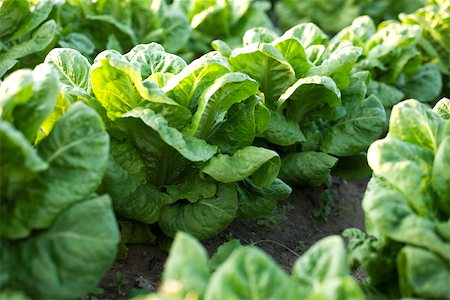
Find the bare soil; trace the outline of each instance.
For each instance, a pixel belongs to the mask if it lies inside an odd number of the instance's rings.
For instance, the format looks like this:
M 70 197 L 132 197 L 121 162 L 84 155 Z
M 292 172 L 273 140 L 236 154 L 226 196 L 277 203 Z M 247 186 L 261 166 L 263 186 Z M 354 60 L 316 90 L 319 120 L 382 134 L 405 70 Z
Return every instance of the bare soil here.
M 349 181 L 333 177 L 332 185 L 328 188 L 294 188 L 290 197 L 286 200 L 280 201 L 276 212 L 268 219 L 246 221 L 236 220 L 223 232 L 217 236 L 202 242 L 211 256 L 222 243 L 234 238 L 240 240 L 242 245 L 253 244 L 261 248 L 268 254 L 284 269 L 289 272 L 298 256 L 305 252 L 308 248 L 323 237 L 335 234 L 341 234 L 344 229 L 352 227 L 364 229 L 364 216 L 361 206 L 361 202 L 368 180 L 355 180 Z M 134 288 L 144 288 L 152 290 L 157 289 L 167 253 L 155 245 L 129 245 L 129 251 L 126 260 L 116 261 L 99 286 L 103 289 L 103 294 L 97 295 L 98 299 L 127 299 L 127 293 Z

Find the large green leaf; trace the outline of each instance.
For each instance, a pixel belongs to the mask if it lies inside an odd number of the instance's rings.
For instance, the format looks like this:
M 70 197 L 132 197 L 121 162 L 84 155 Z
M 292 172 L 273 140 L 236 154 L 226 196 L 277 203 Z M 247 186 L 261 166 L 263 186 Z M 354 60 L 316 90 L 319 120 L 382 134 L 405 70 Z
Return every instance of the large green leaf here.
M 288 146 L 292 145 L 306 141 L 306 139 L 302 132 L 298 123 L 294 121 L 287 119 L 281 112 L 270 110 L 270 119 L 268 127 L 260 136 L 264 137 L 266 139 L 270 142 L 282 146 Z
M 246 31 L 242 38 L 242 40 L 243 46 L 247 46 L 254 43 L 270 43 L 272 42 L 279 37 L 278 34 L 267 28 L 261 27 L 255 27 L 257 28 L 252 28 Z
M 272 43 L 282 54 L 295 71 L 296 78 L 298 79 L 305 76 L 310 68 L 312 67 L 311 63 L 308 61 L 304 47 L 300 41 L 300 40 L 294 37 L 290 36 L 288 31 L 288 33 L 273 41 Z
M 362 52 L 362 48 L 351 46 L 347 46 L 349 47 L 344 47 L 331 53 L 330 57 L 324 60 L 319 66 L 315 66 L 309 69 L 307 76 L 315 76 L 313 75 L 326 76 L 331 77 L 335 82 L 339 89 L 345 89 L 349 85 L 350 81 L 350 73 L 358 58 Z
M 443 239 L 439 234 L 436 227 L 437 223 L 435 220 L 420 216 L 410 205 L 405 197 L 399 192 L 386 183 L 376 178 L 371 180 L 371 188 L 367 190 L 363 200 L 363 207 L 366 217 L 375 226 L 375 230 L 396 241 L 425 248 L 438 254 L 450 262 L 450 244 Z M 418 194 L 416 198 L 421 197 Z
M 385 107 L 391 107 L 396 104 L 400 102 L 401 100 L 405 99 L 404 93 L 393 86 L 380 82 L 373 80 L 372 79 L 368 87 L 368 94 L 373 94 L 378 97 Z
M 49 52 L 45 59 L 45 63 L 54 66 L 58 73 L 60 82 L 65 85 L 73 89 L 79 88 L 85 91 L 90 91 L 91 86 L 90 77 L 90 69 L 91 65 L 87 59 L 79 52 L 77 50 L 65 48 L 56 48 Z
M 13 46 L 4 53 L 0 54 L 0 77 L 3 77 L 7 71 L 13 67 L 18 61 L 17 60 L 34 53 L 44 50 L 53 40 L 56 34 L 57 26 L 54 20 L 49 20 L 43 24 L 36 30 L 35 30 L 30 38 L 20 43 L 18 43 Z
M 195 60 L 169 81 L 163 90 L 167 95 L 178 103 L 193 110 L 197 107 L 198 102 L 198 98 L 208 86 L 214 82 L 218 78 L 224 74 L 229 72 L 229 67 L 225 58 L 221 56 L 216 52 L 210 52 Z
M 255 185 L 250 179 L 246 179 L 238 183 L 238 198 L 239 206 L 237 214 L 238 218 L 256 218 L 270 215 L 276 207 L 279 200 L 288 198 L 292 190 L 290 187 L 281 180 L 277 178 L 272 184 L 263 187 Z
M 195 137 L 185 135 L 174 128 L 169 126 L 166 121 L 161 115 L 157 114 L 150 109 L 136 108 L 122 116 L 124 118 L 138 118 L 150 128 L 158 133 L 161 139 L 166 143 L 178 151 L 184 157 L 191 161 L 206 161 L 212 157 L 217 151 L 217 146 L 210 145 L 203 140 Z
M 412 75 L 407 77 L 404 83 L 399 84 L 397 87 L 404 92 L 405 98 L 411 98 L 416 99 L 422 102 L 431 102 L 437 98 L 440 94 L 442 90 L 442 78 L 441 73 L 437 64 L 433 63 L 429 63 L 421 66 L 419 70 Z
M 49 0 L 45 0 L 38 2 L 31 13 L 25 13 L 26 18 L 23 21 L 18 29 L 14 31 L 14 34 L 10 38 L 10 40 L 14 40 L 19 38 L 30 32 L 35 29 L 48 18 L 49 15 L 53 8 L 54 3 Z M 21 7 L 25 1 L 15 1 L 16 9 Z M 9 0 L 5 2 L 10 2 Z M 5 4 L 2 5 L 5 6 Z
M 348 271 L 346 252 L 343 239 L 337 236 L 331 236 L 321 240 L 305 252 L 294 264 L 292 272 L 292 277 L 296 283 L 301 296 L 300 298 L 305 297 L 327 280 L 333 278 L 338 278 L 344 276 L 349 275 L 349 269 Z
M 142 81 L 142 77 L 138 65 L 130 63 L 125 57 L 114 51 L 104 51 L 97 56 L 96 61 L 91 69 L 92 87 L 94 94 L 100 102 L 105 108 L 110 119 L 114 120 L 123 114 L 138 107 L 145 107 L 150 108 L 156 112 L 162 114 L 171 125 L 180 128 L 184 127 L 188 122 L 191 117 L 190 111 L 165 95 L 153 80 Z
M 48 229 L 32 237 L 17 242 L 12 249 L 14 258 L 13 284 L 24 290 L 27 294 L 40 299 L 69 299 L 83 296 L 93 289 L 112 264 L 115 258 L 119 235 L 117 226 L 108 196 L 103 196 L 86 200 L 69 207 L 61 213 Z
M 201 296 L 205 293 L 210 275 L 210 271 L 208 265 L 208 254 L 199 242 L 189 235 L 180 231 L 176 235 L 169 254 L 169 258 L 167 259 L 162 277 L 164 282 L 177 282 L 182 287 L 181 297 L 186 297 L 187 294 L 191 295 Z
M 24 184 L 34 176 L 35 174 L 48 168 L 48 164 L 39 157 L 34 149 L 21 132 L 17 131 L 11 124 L 0 120 L 0 151 L 2 158 L 0 161 L 0 182 L 1 211 L 2 219 L 7 205 L 9 205 L 17 191 L 23 188 Z
M 218 268 L 211 278 L 205 294 L 205 299 L 209 300 L 216 299 L 250 299 L 254 300 L 261 299 L 296 299 L 298 296 L 296 292 L 295 286 L 288 276 L 272 259 L 259 249 L 255 248 L 247 248 L 243 247 L 234 251 L 230 257 L 221 265 Z
M 140 71 L 144 79 L 157 72 L 177 74 L 181 72 L 186 66 L 186 62 L 181 58 L 175 55 L 170 53 L 166 53 L 163 47 L 156 43 L 151 43 L 149 44 L 142 44 L 138 45 L 131 49 L 128 53 L 124 55 L 126 59 L 132 63 L 137 63 L 140 67 Z
M 263 114 L 269 111 L 262 111 L 265 107 L 257 97 L 252 97 L 239 103 L 234 104 L 226 113 L 225 118 L 217 127 L 207 139 L 207 142 L 218 146 L 221 153 L 233 153 L 236 151 L 252 144 L 259 126 L 263 126 L 263 123 L 269 119 L 270 115 Z
M 449 290 L 448 283 L 450 280 L 450 268 L 447 260 L 446 262 L 440 257 L 428 251 L 415 247 L 407 246 L 402 249 L 397 258 L 397 264 L 399 272 L 401 292 L 404 297 L 411 297 L 418 296 L 427 299 L 446 299 L 449 295 Z
M 286 109 L 286 115 L 288 118 L 297 122 L 301 122 L 310 112 L 325 105 L 332 107 L 337 105 L 341 102 L 340 98 L 341 94 L 335 83 L 330 77 L 323 76 L 313 76 L 300 79 L 287 89 L 280 97 L 278 105 L 281 108 Z
M 449 216 L 450 214 L 449 210 L 450 206 L 450 201 L 447 200 L 450 199 L 450 172 L 448 172 L 450 165 L 450 135 L 448 135 L 441 143 L 435 156 L 432 174 L 431 183 L 433 187 L 440 199 L 439 200 L 440 205 L 443 212 L 447 212 Z
M 326 45 L 328 42 L 328 36 L 316 25 L 312 23 L 303 23 L 295 26 L 286 31 L 283 36 L 287 37 L 291 37 L 299 39 L 305 49 L 313 45 Z
M 30 12 L 29 2 L 25 1 L 5 0 L 0 8 L 0 16 L 2 23 L 0 26 L 0 37 L 4 38 L 6 36 L 14 33 L 19 27 L 26 17 Z
M 39 145 L 38 154 L 49 167 L 43 171 L 30 182 L 27 187 L 15 195 L 14 206 L 9 206 L 1 220 L 2 235 L 12 238 L 26 237 L 31 229 L 45 228 L 51 224 L 62 210 L 74 203 L 84 199 L 95 191 L 104 175 L 109 149 L 109 138 L 99 117 L 93 110 L 81 103 L 75 103 L 55 126 L 49 137 L 43 140 Z
M 393 107 L 391 114 L 389 130 L 390 130 L 390 136 L 400 139 L 406 142 L 412 143 L 430 150 L 436 152 L 442 139 L 445 134 L 444 129 L 446 122 L 436 114 L 426 105 L 414 100 L 406 100 Z
M 336 164 L 338 159 L 328 154 L 321 152 L 308 151 L 306 152 L 290 153 L 282 157 L 282 163 L 279 176 L 281 179 L 289 184 L 298 185 L 307 185 L 316 186 L 321 185 L 330 174 L 332 167 Z
M 109 194 L 112 200 L 114 210 L 120 215 L 130 219 L 149 224 L 155 223 L 159 218 L 159 214 L 162 207 L 170 202 L 170 197 L 166 194 L 161 193 L 158 189 L 151 185 L 141 181 L 139 177 L 129 171 L 111 158 L 108 165 L 102 184 L 103 190 Z
M 91 69 L 92 87 L 94 93 L 99 102 L 104 106 L 110 119 L 114 120 L 119 117 L 124 113 L 130 111 L 139 106 L 144 106 L 146 101 L 139 93 L 136 83 L 138 82 L 142 83 L 141 75 L 136 66 L 130 63 L 118 53 L 113 51 L 104 51 L 98 55 Z
M 225 154 L 220 154 L 214 157 L 202 168 L 201 172 L 210 176 L 219 182 L 230 183 L 240 181 L 246 178 L 251 178 L 254 184 L 261 186 L 266 186 L 272 183 L 277 176 L 280 168 L 280 158 L 276 152 L 263 148 L 253 146 L 249 146 L 235 152 L 235 153 L 230 156 Z
M 242 73 L 227 73 L 219 78 L 199 96 L 198 103 L 198 107 L 192 119 L 189 131 L 194 135 L 201 138 L 207 138 L 214 129 L 221 123 L 222 123 L 228 110 L 233 104 L 238 103 L 256 94 L 258 90 L 258 85 L 253 79 Z
M 0 95 L 1 119 L 11 122 L 17 130 L 21 131 L 30 142 L 34 142 L 39 129 L 42 123 L 53 110 L 55 105 L 59 89 L 57 75 L 50 67 L 43 65 L 39 65 L 34 71 L 24 70 L 19 70 L 7 77 L 0 87 Z
M 355 155 L 367 149 L 373 141 L 377 139 L 383 131 L 386 120 L 385 112 L 383 106 L 376 96 L 372 95 L 365 100 L 350 104 L 347 108 L 347 113 L 345 117 L 341 119 L 330 128 L 326 129 L 323 135 L 323 139 L 321 143 L 320 150 L 327 153 L 338 156 L 346 156 Z
M 195 203 L 189 203 L 179 202 L 167 206 L 162 209 L 158 223 L 165 234 L 169 236 L 174 237 L 179 230 L 185 231 L 191 234 L 198 239 L 206 239 L 214 236 L 226 228 L 235 218 L 238 205 L 237 198 L 236 188 L 234 184 L 219 184 L 216 195 L 210 198 L 200 200 Z
M 433 217 L 435 210 L 433 196 L 428 186 L 431 179 L 433 159 L 434 157 L 433 152 L 425 148 L 393 138 L 387 138 L 374 142 L 370 147 L 368 151 L 368 162 L 375 175 L 383 177 L 403 194 L 417 213 L 423 216 Z
M 263 43 L 259 44 L 255 43 L 243 48 L 234 49 L 229 59 L 232 70 L 247 74 L 258 82 L 260 89 L 264 94 L 265 98 L 265 102 L 268 107 L 274 109 L 276 108 L 276 102 L 280 96 L 295 80 L 295 72 L 293 68 L 278 50 L 272 45 Z

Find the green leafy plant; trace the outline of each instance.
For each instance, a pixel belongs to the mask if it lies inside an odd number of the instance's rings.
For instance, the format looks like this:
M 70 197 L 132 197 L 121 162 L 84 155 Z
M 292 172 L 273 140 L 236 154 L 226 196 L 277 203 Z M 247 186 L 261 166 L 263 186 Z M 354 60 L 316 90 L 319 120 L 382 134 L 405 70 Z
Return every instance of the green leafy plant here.
M 63 299 L 84 296 L 97 284 L 114 260 L 119 237 L 110 199 L 107 195 L 97 195 L 96 191 L 103 177 L 107 164 L 109 149 L 109 138 L 102 121 L 96 112 L 82 103 L 77 103 L 70 107 L 54 125 L 53 130 L 44 139 L 38 135 L 46 130 L 44 125 L 53 113 L 58 99 L 59 85 L 57 73 L 50 66 L 40 65 L 32 71 L 27 69 L 14 72 L 0 85 L 0 141 L 0 183 L 0 293 L 11 291 L 21 291 L 24 295 L 34 298 L 48 298 Z
M 340 157 L 359 156 L 382 133 L 386 118 L 384 109 L 379 99 L 367 91 L 371 76 L 367 71 L 355 72 L 353 68 L 361 54 L 361 48 L 347 43 L 329 45 L 328 36 L 313 23 L 305 23 L 296 26 L 287 31 L 280 37 L 275 32 L 262 28 L 257 28 L 247 31 L 243 38 L 243 47 L 227 51 L 223 43 L 214 43 L 218 51 L 228 58 L 232 71 L 245 73 L 258 82 L 260 91 L 265 104 L 269 109 L 271 117 L 267 129 L 258 135 L 257 144 L 276 150 L 282 158 L 280 178 L 289 184 L 318 186 L 324 183 Z
M 127 284 L 128 282 L 129 281 L 125 278 L 123 278 L 123 276 L 121 272 L 120 271 L 116 271 L 114 278 L 114 281 L 107 286 L 112 289 L 120 296 L 124 296 L 125 294 L 125 292 L 123 290 L 123 286 Z
M 0 18 L 2 21 L 0 27 L 0 79 L 11 69 L 15 67 L 33 67 L 42 61 L 42 58 L 47 54 L 45 50 L 52 47 L 57 33 L 57 23 L 53 20 L 47 18 L 52 11 L 53 5 L 51 0 L 44 0 L 36 3 L 32 3 L 27 0 L 3 0 L 0 4 Z
M 231 241 L 219 247 L 216 253 L 209 260 L 205 250 L 200 243 L 187 234 L 180 232 L 176 236 L 163 272 L 162 284 L 157 294 L 151 294 L 147 296 L 139 296 L 132 299 L 183 299 L 187 297 L 207 299 L 333 299 L 341 298 L 346 299 L 365 299 L 364 295 L 357 282 L 350 276 L 344 243 L 342 238 L 334 236 L 321 240 L 296 261 L 293 267 L 291 277 L 287 274 L 267 255 L 255 246 L 241 246 L 237 240 Z
M 120 216 L 147 224 L 158 223 L 165 234 L 173 237 L 177 230 L 184 230 L 202 239 L 213 236 L 225 228 L 237 217 L 247 218 L 267 215 L 273 210 L 279 200 L 288 196 L 291 189 L 277 177 L 280 166 L 280 159 L 276 152 L 252 145 L 255 135 L 266 128 L 270 114 L 257 95 L 259 85 L 247 75 L 230 70 L 226 59 L 215 52 L 208 53 L 188 65 L 180 57 L 165 52 L 160 45 L 154 43 L 146 45 L 138 45 L 125 55 L 112 51 L 102 52 L 91 66 L 86 58 L 77 51 L 69 49 L 56 49 L 50 52 L 45 63 L 55 66 L 63 83 L 63 98 L 67 100 L 63 105 L 70 106 L 73 102 L 82 101 L 93 107 L 102 115 L 111 137 L 111 154 L 102 184 L 102 190 L 111 196 L 115 210 Z
M 369 166 L 373 169 L 374 176 L 370 181 L 363 200 L 363 207 L 366 218 L 367 234 L 355 229 L 349 229 L 344 233 L 350 240 L 351 257 L 354 263 L 362 266 L 368 275 L 368 283 L 390 297 L 417 297 L 431 299 L 447 299 L 449 295 L 448 284 L 450 277 L 450 223 L 449 218 L 450 196 L 449 158 L 450 150 L 450 101 L 446 97 L 437 103 L 433 110 L 415 100 L 407 100 L 393 107 L 389 132 L 386 138 L 375 142 L 368 150 Z
M 319 209 L 315 210 L 314 209 L 311 213 L 314 217 L 318 218 L 319 217 L 327 221 L 332 209 L 335 207 L 335 203 L 333 198 L 332 191 L 331 189 L 326 189 L 320 193 L 319 198 L 319 205 L 320 205 Z
M 306 0 L 302 1 L 288 0 L 281 0 L 276 2 L 275 10 L 277 19 L 283 29 L 287 29 L 299 23 L 312 22 L 323 28 L 327 32 L 332 34 L 351 24 L 354 19 L 362 15 L 367 15 L 374 19 L 378 23 L 384 20 L 392 19 L 396 19 L 399 13 L 410 13 L 423 6 L 423 1 L 419 0 L 402 0 L 398 1 L 388 0 L 364 0 L 360 1 L 350 0 L 339 0 L 335 1 L 317 0 Z

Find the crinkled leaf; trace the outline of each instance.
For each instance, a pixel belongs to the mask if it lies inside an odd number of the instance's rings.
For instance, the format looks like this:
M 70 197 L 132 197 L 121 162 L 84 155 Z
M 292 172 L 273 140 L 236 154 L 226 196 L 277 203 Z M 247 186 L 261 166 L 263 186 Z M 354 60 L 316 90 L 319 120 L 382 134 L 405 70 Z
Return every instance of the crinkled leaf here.
M 281 179 L 289 184 L 298 185 L 306 185 L 317 186 L 321 185 L 330 174 L 332 168 L 336 163 L 338 159 L 328 154 L 320 152 L 309 151 L 307 152 L 290 153 L 282 157 L 282 162 L 279 176 Z
M 419 215 L 431 217 L 434 213 L 433 204 L 433 196 L 427 184 L 431 179 L 433 159 L 434 157 L 433 152 L 425 148 L 420 147 L 414 144 L 391 138 L 385 138 L 385 139 L 377 141 L 370 146 L 368 153 L 368 162 L 375 175 L 383 177 L 406 197 L 411 206 Z
M 69 207 L 63 211 L 48 229 L 33 237 L 15 243 L 14 254 L 15 266 L 21 266 L 14 269 L 13 282 L 28 294 L 41 299 L 61 299 L 84 296 L 93 289 L 114 261 L 119 237 L 118 229 L 108 196 L 103 196 L 83 201 Z
M 210 52 L 195 60 L 169 81 L 163 90 L 167 95 L 178 103 L 192 110 L 197 107 L 198 98 L 209 85 L 222 75 L 229 72 L 229 68 L 226 59 L 215 52 Z
M 308 113 L 326 104 L 331 107 L 338 105 L 341 101 L 340 99 L 341 93 L 334 82 L 330 77 L 322 76 L 313 76 L 300 79 L 286 90 L 281 96 L 279 100 L 279 107 L 286 109 L 286 116 L 294 121 L 301 122 L 306 117 Z
M 2 235 L 12 238 L 26 237 L 31 229 L 47 227 L 52 223 L 61 211 L 70 205 L 84 199 L 95 191 L 104 175 L 109 149 L 109 138 L 99 117 L 93 110 L 81 103 L 75 103 L 55 126 L 49 137 L 43 140 L 39 145 L 38 154 L 49 166 L 29 183 L 26 189 L 22 190 L 14 197 L 15 205 L 10 207 L 7 213 L 1 218 L 2 226 Z
M 183 156 L 191 161 L 206 161 L 212 157 L 217 151 L 217 146 L 210 145 L 203 140 L 190 136 L 183 135 L 183 134 L 174 128 L 169 126 L 166 120 L 160 115 L 149 109 L 140 108 L 136 108 L 131 111 L 123 115 L 122 118 L 128 118 L 128 117 L 141 119 L 145 124 L 158 133 L 163 141 L 178 151 Z
M 299 24 L 286 31 L 283 36 L 288 37 L 293 37 L 299 39 L 305 49 L 312 45 L 326 45 L 328 42 L 328 36 L 316 25 L 312 23 L 302 23 L 304 24 Z
M 199 239 L 206 239 L 216 235 L 223 230 L 234 220 L 238 206 L 236 188 L 234 184 L 219 184 L 216 195 L 210 198 L 200 200 L 195 203 L 186 203 L 180 202 L 167 206 L 162 209 L 158 223 L 166 235 L 174 237 L 177 231 L 181 230 L 189 233 Z
M 238 198 L 239 206 L 237 214 L 238 218 L 255 218 L 268 216 L 274 210 L 277 205 L 279 200 L 288 198 L 292 190 L 290 187 L 281 180 L 277 178 L 273 183 L 267 186 L 263 187 L 255 185 L 250 179 L 246 179 L 238 183 Z
M 418 100 L 422 102 L 430 102 L 436 99 L 440 95 L 442 88 L 442 77 L 438 65 L 433 63 L 429 63 L 421 66 L 419 70 L 412 75 L 406 77 L 405 82 L 397 86 L 401 90 L 402 90 L 406 98 L 413 98 Z
M 275 40 L 278 36 L 276 33 L 271 30 L 267 28 L 261 27 L 255 27 L 257 28 L 253 28 L 246 31 L 242 38 L 243 46 L 247 46 L 254 43 L 270 43 Z
M 26 13 L 26 19 L 23 20 L 20 26 L 9 39 L 12 40 L 19 38 L 35 29 L 36 28 L 47 19 L 53 7 L 54 3 L 49 0 L 45 0 L 37 3 L 34 9 L 31 13 Z M 16 8 L 20 8 L 22 6 L 19 1 L 15 1 Z
M 21 132 L 17 131 L 12 125 L 4 121 L 0 121 L 0 138 L 1 136 L 0 151 L 2 158 L 0 161 L 0 178 L 1 182 L 0 187 L 1 188 L 0 192 L 2 204 L 2 215 L 5 206 L 9 205 L 14 196 L 17 191 L 23 188 L 24 184 L 38 172 L 42 171 L 48 168 L 48 164 L 39 157 L 33 147 L 26 139 Z
M 94 54 L 95 49 L 95 45 L 89 37 L 85 35 L 80 33 L 72 32 L 62 38 L 58 41 L 58 44 L 62 47 L 66 48 L 70 48 L 78 51 L 84 55 L 88 56 Z
M 446 120 L 450 120 L 450 101 L 449 99 L 444 97 L 445 98 L 443 98 L 437 102 L 433 108 L 433 111 L 442 118 Z
M 214 196 L 217 191 L 217 187 L 215 183 L 208 181 L 203 179 L 198 176 L 190 176 L 185 178 L 183 182 L 179 184 L 175 185 L 171 185 L 165 186 L 167 192 L 171 198 L 171 202 L 173 203 L 179 200 L 187 200 L 190 202 L 194 203 L 201 199 L 210 198 Z
M 272 110 L 270 113 L 270 119 L 268 127 L 260 136 L 264 137 L 266 139 L 270 142 L 282 146 L 287 146 L 292 145 L 306 141 L 306 139 L 302 132 L 298 123 L 294 121 L 287 119 L 281 112 Z
M 77 50 L 65 48 L 55 48 L 49 52 L 45 59 L 45 63 L 52 65 L 56 69 L 61 83 L 73 89 L 79 88 L 87 92 L 90 91 L 90 69 L 91 65 L 87 59 L 79 52 Z
M 229 57 L 231 54 L 232 50 L 229 45 L 225 42 L 221 40 L 213 40 L 211 44 L 214 50 L 218 51 L 221 55 L 225 57 Z
M 439 198 L 435 200 L 440 204 L 441 210 L 448 213 L 450 216 L 449 208 L 450 210 L 450 172 L 448 171 L 450 168 L 450 133 L 440 144 L 435 156 L 433 164 L 433 169 L 432 174 L 431 183 Z
M 223 121 L 228 110 L 233 104 L 238 103 L 256 94 L 258 90 L 258 83 L 245 74 L 241 73 L 228 73 L 215 80 L 215 82 L 202 93 L 198 100 L 198 107 L 192 119 L 189 131 L 194 135 L 201 138 L 207 138 L 210 133 Z
M 363 300 L 367 299 L 365 294 L 361 288 L 359 282 L 353 277 L 348 275 L 343 277 L 333 278 L 325 280 L 322 284 L 311 293 L 310 293 L 306 299 L 311 300 L 321 299 L 326 300 L 342 299 Z
M 339 89 L 345 89 L 349 85 L 350 81 L 350 73 L 358 58 L 362 53 L 362 49 L 358 47 L 349 46 L 340 49 L 331 53 L 330 57 L 323 61 L 321 65 L 310 68 L 306 75 L 309 76 L 317 75 L 330 77 L 334 80 L 336 84 Z
M 0 9 L 0 18 L 2 22 L 0 26 L 0 37 L 4 37 L 13 33 L 18 29 L 20 25 L 24 20 L 30 13 L 29 1 L 27 1 L 3 0 Z
M 327 153 L 338 156 L 346 156 L 355 155 L 367 149 L 371 144 L 375 140 L 381 135 L 386 121 L 386 117 L 384 109 L 381 103 L 376 96 L 372 95 L 366 99 L 352 104 L 348 107 L 346 116 L 329 128 L 325 130 L 321 144 L 320 150 Z
M 191 117 L 190 111 L 165 95 L 153 80 L 142 81 L 142 77 L 137 65 L 129 62 L 122 56 L 116 52 L 112 51 L 105 51 L 97 56 L 96 61 L 91 69 L 92 87 L 94 93 L 97 98 L 105 108 L 110 119 L 114 120 L 123 114 L 137 107 L 145 107 L 150 108 L 156 112 L 162 114 L 172 126 L 179 128 L 183 128 Z
M 294 37 L 285 34 L 271 43 L 279 50 L 295 71 L 296 78 L 298 79 L 305 76 L 310 68 L 311 68 L 311 64 L 308 60 L 305 50 L 300 40 Z
M 124 56 L 127 60 L 140 66 L 140 71 L 144 79 L 157 72 L 177 74 L 181 72 L 186 65 L 186 62 L 181 58 L 175 55 L 170 53 L 166 53 L 163 47 L 156 43 L 151 43 L 149 44 L 142 44 L 138 45 L 133 48 L 126 54 Z
M 36 30 L 35 30 L 30 38 L 26 40 L 21 43 L 16 44 L 10 48 L 6 53 L 0 54 L 0 77 L 3 77 L 6 72 L 16 64 L 11 62 L 19 59 L 34 53 L 44 50 L 53 40 L 56 34 L 57 26 L 54 20 L 49 20 L 43 24 Z
M 21 131 L 30 142 L 34 142 L 38 131 L 42 123 L 53 110 L 55 105 L 59 89 L 57 75 L 49 66 L 41 65 L 31 72 L 27 70 L 20 70 L 7 77 L 5 81 L 1 84 L 0 91 L 1 118 L 12 123 L 17 130 Z
M 432 111 L 429 107 L 415 100 L 406 100 L 393 107 L 391 114 L 389 130 L 391 136 L 406 142 L 412 143 L 430 150 L 436 152 L 444 133 L 444 126 L 446 122 Z
M 295 81 L 295 72 L 291 65 L 286 60 L 280 52 L 273 46 L 269 44 L 260 44 L 256 43 L 242 48 L 234 49 L 229 59 L 230 64 L 233 70 L 247 74 L 258 82 L 260 89 L 265 94 L 265 102 L 268 107 L 274 109 L 276 108 L 276 101 L 285 90 L 289 86 Z
M 449 294 L 448 282 L 450 281 L 450 269 L 448 262 L 433 253 L 417 247 L 406 246 L 402 249 L 397 258 L 397 264 L 400 278 L 399 282 L 403 297 L 411 297 L 418 296 L 427 299 L 445 299 Z
M 371 183 L 371 188 L 366 191 L 363 201 L 363 207 L 366 217 L 375 227 L 375 229 L 384 235 L 396 241 L 422 247 L 438 254 L 447 260 L 450 260 L 450 244 L 441 238 L 441 237 L 436 231 L 436 224 L 433 220 L 419 215 L 413 209 L 404 195 L 393 188 L 389 184 L 378 179 L 372 179 Z M 416 198 L 421 197 L 418 194 Z
M 201 172 L 210 176 L 219 182 L 230 183 L 240 181 L 249 177 L 252 179 L 253 183 L 259 186 L 266 186 L 272 183 L 277 176 L 280 168 L 280 158 L 276 152 L 263 148 L 253 146 L 249 146 L 235 152 L 235 153 L 230 156 L 225 154 L 220 154 L 214 157 L 202 168 Z
M 158 189 L 142 180 L 138 175 L 134 174 L 122 166 L 112 158 L 109 161 L 102 184 L 103 190 L 109 194 L 112 200 L 114 210 L 120 215 L 130 219 L 149 224 L 155 223 L 158 220 L 160 211 L 163 206 L 170 202 L 170 197 L 166 194 L 161 193 Z
M 396 104 L 400 102 L 401 100 L 405 99 L 404 93 L 393 86 L 378 81 L 372 80 L 371 81 L 368 87 L 368 94 L 374 94 L 382 102 L 384 107 L 391 107 Z
M 268 116 L 263 115 L 264 111 L 260 111 L 258 116 L 258 107 L 260 102 L 257 97 L 251 97 L 251 98 L 233 105 L 226 113 L 225 119 L 213 133 L 207 138 L 207 142 L 211 144 L 216 145 L 219 147 L 221 153 L 233 153 L 238 150 L 252 144 L 257 130 L 258 123 L 262 125 L 263 122 L 268 119 Z

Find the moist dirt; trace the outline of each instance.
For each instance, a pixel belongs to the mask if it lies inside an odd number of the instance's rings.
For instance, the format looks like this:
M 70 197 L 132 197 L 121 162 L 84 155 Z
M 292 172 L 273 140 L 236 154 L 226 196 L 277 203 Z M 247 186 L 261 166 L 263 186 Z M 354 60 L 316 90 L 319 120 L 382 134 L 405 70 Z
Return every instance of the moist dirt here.
M 231 239 L 238 239 L 242 245 L 253 244 L 262 249 L 276 261 L 285 271 L 289 273 L 295 260 L 317 241 L 326 236 L 337 234 L 341 234 L 344 229 L 353 227 L 355 228 L 364 229 L 364 218 L 361 203 L 368 180 L 345 180 L 337 178 L 333 178 L 332 184 L 327 187 L 318 188 L 304 187 L 295 187 L 288 199 L 280 201 L 276 210 L 270 217 L 264 219 L 243 221 L 244 220 L 236 220 L 224 231 L 216 237 L 202 242 L 211 256 L 221 244 Z M 116 261 L 100 284 L 100 288 L 95 295 L 86 299 L 126 299 L 137 288 L 153 290 L 157 289 L 168 253 L 157 245 L 128 245 L 128 254 L 126 259 Z M 364 275 L 357 271 L 354 275 L 359 278 Z

